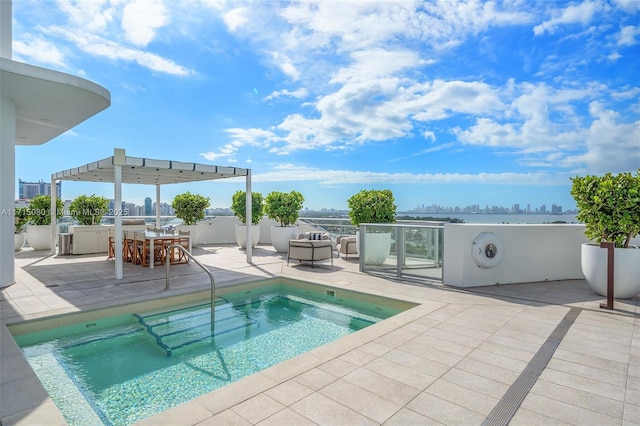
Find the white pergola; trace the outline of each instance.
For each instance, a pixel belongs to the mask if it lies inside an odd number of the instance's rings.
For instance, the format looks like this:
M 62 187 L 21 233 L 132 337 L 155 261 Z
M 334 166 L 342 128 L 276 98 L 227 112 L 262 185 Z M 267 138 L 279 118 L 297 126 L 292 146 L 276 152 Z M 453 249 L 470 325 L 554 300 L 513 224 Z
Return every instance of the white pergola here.
M 57 230 L 55 212 L 56 208 L 57 190 L 56 183 L 62 180 L 92 182 L 101 182 L 114 183 L 114 209 L 115 235 L 122 235 L 122 214 L 117 211 L 122 204 L 121 187 L 122 183 L 156 185 L 156 206 L 160 206 L 160 189 L 161 185 L 221 179 L 239 177 L 245 177 L 246 183 L 246 216 L 247 223 L 251 223 L 251 170 L 245 168 L 229 167 L 144 158 L 126 156 L 125 150 L 116 148 L 113 156 L 81 166 L 52 174 L 51 178 L 52 246 L 52 254 L 55 253 Z M 115 238 L 115 258 L 116 278 L 121 279 L 123 275 L 122 244 L 122 239 Z M 246 250 L 247 262 L 252 262 L 251 226 L 247 226 L 247 246 Z M 160 217 L 159 208 L 156 208 L 156 227 L 160 227 Z

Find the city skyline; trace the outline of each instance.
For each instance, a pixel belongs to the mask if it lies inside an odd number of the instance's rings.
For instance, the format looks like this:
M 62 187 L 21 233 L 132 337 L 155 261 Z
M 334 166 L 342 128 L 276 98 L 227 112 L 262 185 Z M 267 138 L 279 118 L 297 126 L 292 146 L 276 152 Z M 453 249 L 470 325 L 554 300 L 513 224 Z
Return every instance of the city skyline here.
M 640 2 L 620 0 L 561 1 L 557 2 L 400 1 L 284 2 L 126 0 L 110 1 L 25 0 L 13 3 L 13 59 L 84 77 L 111 91 L 111 107 L 45 145 L 16 147 L 16 175 L 27 181 L 47 180 L 51 174 L 112 156 L 114 148 L 124 148 L 130 156 L 251 168 L 254 190 L 265 195 L 272 191 L 300 191 L 308 207 L 346 209 L 348 198 L 362 189 L 392 189 L 399 209 L 408 210 L 420 203 L 449 205 L 484 204 L 501 206 L 519 203 L 576 206 L 570 194 L 571 176 L 635 171 L 640 163 L 640 69 L 638 59 Z M 213 207 L 227 208 L 235 191 L 245 189 L 242 181 L 163 186 L 161 198 L 169 200 L 187 190 L 210 197 Z M 69 199 L 85 193 L 113 197 L 112 185 L 68 182 L 64 190 Z M 125 184 L 122 197 L 140 205 L 156 188 Z
M 516 214 L 527 213 L 554 214 L 575 213 L 574 209 L 563 210 L 562 206 L 553 203 L 549 209 L 545 203 L 538 207 L 532 207 L 530 203 L 526 203 L 526 207 L 520 210 L 520 203 L 515 203 L 510 207 L 485 204 L 484 208 L 477 204 L 462 206 L 443 206 L 435 204 L 428 205 L 422 204 L 407 210 L 397 210 L 401 213 L 475 213 Z M 122 200 L 122 211 L 128 211 L 125 215 L 136 216 L 144 216 L 155 215 L 156 203 L 151 197 L 146 197 L 142 205 Z M 20 189 L 18 201 L 25 201 L 32 197 L 24 196 L 27 191 L 32 195 L 50 195 L 50 184 L 41 180 L 37 182 L 26 182 L 19 178 L 19 185 Z M 170 201 L 161 201 L 161 215 L 173 215 L 173 210 Z M 303 206 L 303 210 L 348 212 L 348 210 L 327 206 L 315 209 Z M 231 213 L 230 207 L 211 207 L 206 210 L 223 210 Z M 63 193 L 61 197 L 66 206 L 73 200 L 66 198 Z M 114 200 L 109 198 L 109 209 L 114 209 Z M 59 194 L 61 191 L 61 181 L 57 185 Z

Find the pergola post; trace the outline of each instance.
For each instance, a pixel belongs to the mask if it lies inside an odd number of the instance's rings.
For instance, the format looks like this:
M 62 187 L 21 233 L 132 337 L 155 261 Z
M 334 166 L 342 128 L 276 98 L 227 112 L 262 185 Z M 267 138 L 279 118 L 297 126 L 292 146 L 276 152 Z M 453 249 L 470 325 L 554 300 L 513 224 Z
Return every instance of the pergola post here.
M 50 254 L 55 256 L 56 252 L 56 240 L 58 227 L 57 226 L 57 191 L 56 180 L 52 174 L 51 181 L 51 185 L 50 206 L 51 228 L 51 235 Z
M 115 267 L 116 279 L 123 279 L 123 244 L 122 205 L 122 166 L 126 164 L 126 154 L 124 149 L 114 148 L 114 155 L 113 159 L 114 171 L 114 213 L 114 241 Z
M 156 184 L 156 201 L 155 228 L 158 229 L 161 227 L 160 216 L 160 196 L 161 198 L 160 184 Z
M 250 263 L 252 260 L 252 201 L 251 178 L 251 170 L 247 168 L 246 183 L 246 246 L 246 255 L 247 263 Z

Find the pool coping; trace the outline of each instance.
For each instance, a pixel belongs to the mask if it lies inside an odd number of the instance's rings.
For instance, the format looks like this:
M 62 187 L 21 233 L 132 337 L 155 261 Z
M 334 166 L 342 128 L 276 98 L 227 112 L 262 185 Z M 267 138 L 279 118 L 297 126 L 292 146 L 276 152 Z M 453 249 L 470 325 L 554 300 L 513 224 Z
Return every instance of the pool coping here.
M 640 343 L 640 298 L 617 302 L 617 312 L 602 312 L 598 307 L 601 298 L 593 295 L 583 280 L 508 285 L 467 289 L 405 283 L 357 272 L 357 262 L 340 260 L 335 268 L 286 267 L 284 258 L 274 258 L 258 265 L 236 267 L 246 279 L 248 270 L 253 271 L 256 279 L 265 277 L 298 279 L 318 284 L 419 303 L 416 307 L 369 327 L 281 363 L 142 421 L 138 424 L 194 425 L 199 423 L 278 424 L 282 421 L 297 424 L 353 423 L 376 424 L 404 424 L 399 421 L 481 424 L 491 413 L 477 405 L 487 398 L 485 391 L 478 393 L 475 382 L 450 395 L 442 386 L 452 386 L 447 374 L 435 374 L 433 385 L 426 385 L 415 398 L 382 416 L 380 412 L 389 402 L 374 393 L 385 389 L 365 390 L 362 386 L 348 387 L 349 371 L 371 371 L 368 366 L 388 361 L 389 353 L 418 354 L 424 365 L 413 366 L 416 375 L 433 363 L 447 362 L 451 355 L 437 348 L 452 344 L 447 338 L 429 336 L 443 331 L 438 324 L 448 329 L 465 320 L 470 333 L 455 334 L 454 338 L 478 340 L 466 334 L 488 335 L 485 330 L 509 311 L 518 311 L 518 323 L 527 333 L 516 336 L 520 349 L 504 347 L 498 355 L 492 352 L 497 344 L 488 342 L 513 332 L 508 321 L 459 363 L 482 365 L 484 369 L 506 371 L 513 365 L 520 365 L 519 357 L 534 357 L 525 350 L 530 346 L 539 347 L 562 318 L 573 307 L 581 308 L 577 324 L 571 327 L 569 334 L 577 333 L 580 338 L 593 323 L 602 324 L 596 328 L 615 327 L 615 333 L 628 343 L 614 345 L 614 350 L 606 352 L 583 344 L 574 349 L 575 339 L 560 346 L 564 357 L 575 353 L 581 368 L 590 368 L 581 351 L 587 351 L 600 362 L 625 368 L 627 381 L 621 388 L 625 396 L 591 395 L 592 404 L 586 407 L 580 401 L 584 378 L 579 372 L 559 373 L 557 364 L 543 371 L 544 385 L 549 386 L 561 373 L 570 378 L 570 382 L 560 382 L 566 391 L 555 399 L 543 400 L 545 393 L 534 388 L 516 414 L 514 423 L 570 422 L 578 418 L 590 423 L 599 420 L 633 424 L 632 420 L 640 411 L 640 357 L 637 353 Z M 15 393 L 29 391 L 33 395 L 13 403 L 31 402 L 30 408 L 2 416 L 3 424 L 64 424 L 63 418 L 34 375 L 25 378 L 22 372 L 9 371 L 10 384 L 19 386 Z M 105 301 L 39 314 L 20 315 L 27 319 L 105 306 Z M 2 344 L 0 359 L 23 357 L 18 347 Z M 222 273 L 230 266 L 224 250 L 214 256 Z M 223 286 L 238 284 L 237 276 L 228 273 Z M 601 404 L 620 404 L 616 412 L 606 412 Z M 457 398 L 469 394 L 471 406 L 455 402 Z M 426 412 L 426 407 L 447 408 L 439 414 Z M 590 331 L 587 342 L 599 342 L 600 337 Z M 171 290 L 171 294 L 194 293 L 193 289 Z M 414 345 L 428 337 L 430 342 L 423 349 Z M 146 300 L 159 297 L 142 293 L 135 298 Z M 0 336 L 3 341 L 8 333 L 3 322 Z M 467 312 L 479 314 L 469 321 Z M 451 364 L 450 370 L 460 371 L 457 364 Z M 117 306 L 121 301 L 115 300 L 106 306 Z M 7 363 L 2 362 L 3 371 L 9 369 Z M 358 408 L 367 402 L 375 405 Z

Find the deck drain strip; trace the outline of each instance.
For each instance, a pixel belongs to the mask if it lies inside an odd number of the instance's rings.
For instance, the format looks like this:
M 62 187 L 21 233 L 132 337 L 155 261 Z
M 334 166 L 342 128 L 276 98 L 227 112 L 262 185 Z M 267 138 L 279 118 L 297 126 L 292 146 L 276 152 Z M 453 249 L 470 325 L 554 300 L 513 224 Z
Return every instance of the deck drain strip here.
M 579 314 L 582 309 L 573 307 L 569 311 L 533 357 L 519 376 L 510 387 L 485 420 L 482 424 L 484 426 L 491 426 L 508 425 L 514 415 L 543 371 L 559 345 Z

